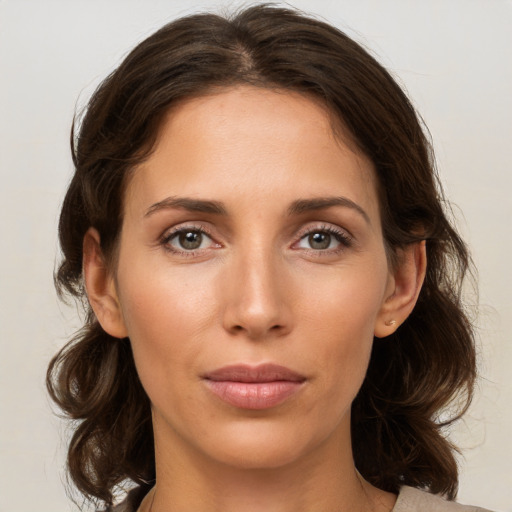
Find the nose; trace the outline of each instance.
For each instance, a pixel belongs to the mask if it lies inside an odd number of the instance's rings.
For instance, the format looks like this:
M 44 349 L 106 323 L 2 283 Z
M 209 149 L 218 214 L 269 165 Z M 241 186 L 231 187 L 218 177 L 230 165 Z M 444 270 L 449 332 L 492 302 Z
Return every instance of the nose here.
M 291 298 L 291 290 L 287 289 L 285 275 L 278 255 L 274 255 L 271 251 L 260 250 L 238 255 L 229 267 L 223 288 L 225 304 L 223 321 L 224 327 L 231 335 L 243 335 L 252 340 L 259 340 L 282 336 L 289 333 L 292 329 Z

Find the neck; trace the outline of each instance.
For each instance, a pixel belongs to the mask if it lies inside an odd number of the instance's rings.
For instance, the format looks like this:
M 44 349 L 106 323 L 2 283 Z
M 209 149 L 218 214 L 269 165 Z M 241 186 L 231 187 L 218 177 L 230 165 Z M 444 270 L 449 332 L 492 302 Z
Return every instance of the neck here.
M 242 468 L 220 463 L 197 453 L 189 454 L 166 450 L 165 443 L 161 443 L 156 435 L 156 464 L 157 484 L 141 509 L 148 512 L 183 512 L 193 510 L 197 512 L 286 512 L 390 512 L 397 497 L 377 489 L 361 478 L 354 466 L 350 444 L 333 452 L 332 445 L 327 443 L 324 450 L 317 450 L 298 461 L 276 468 Z

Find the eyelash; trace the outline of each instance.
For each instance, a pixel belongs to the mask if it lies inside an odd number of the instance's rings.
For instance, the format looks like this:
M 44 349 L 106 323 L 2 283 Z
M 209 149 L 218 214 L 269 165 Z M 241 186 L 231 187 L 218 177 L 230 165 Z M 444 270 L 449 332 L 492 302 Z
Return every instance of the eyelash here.
M 210 232 L 204 226 L 194 225 L 187 225 L 174 228 L 170 231 L 165 232 L 161 238 L 160 243 L 164 248 L 167 251 L 171 253 L 187 257 L 192 257 L 197 256 L 197 252 L 205 249 L 187 250 L 181 250 L 175 247 L 170 244 L 171 240 L 183 233 L 194 232 L 202 234 L 200 235 L 205 235 L 214 242 L 214 240 Z
M 294 243 L 294 246 L 312 234 L 317 233 L 322 233 L 332 235 L 340 244 L 340 246 L 333 249 L 303 249 L 318 256 L 321 256 L 327 254 L 337 254 L 351 247 L 354 242 L 353 237 L 345 231 L 330 225 L 322 225 L 308 228 L 302 233 L 300 235 L 299 241 Z
M 315 233 L 323 233 L 333 236 L 340 244 L 340 246 L 332 249 L 321 249 L 305 248 L 303 250 L 315 255 L 320 256 L 328 254 L 337 254 L 349 248 L 353 245 L 353 238 L 345 231 L 330 225 L 322 225 L 308 228 L 300 234 L 298 239 L 291 247 L 295 246 L 309 236 Z M 211 239 L 219 248 L 220 244 L 216 243 L 208 229 L 201 225 L 186 225 L 177 227 L 164 233 L 160 239 L 160 243 L 167 252 L 187 257 L 192 257 L 197 256 L 198 251 L 202 251 L 205 249 L 187 250 L 181 250 L 175 247 L 170 244 L 171 240 L 180 235 L 189 232 L 195 232 L 206 236 Z

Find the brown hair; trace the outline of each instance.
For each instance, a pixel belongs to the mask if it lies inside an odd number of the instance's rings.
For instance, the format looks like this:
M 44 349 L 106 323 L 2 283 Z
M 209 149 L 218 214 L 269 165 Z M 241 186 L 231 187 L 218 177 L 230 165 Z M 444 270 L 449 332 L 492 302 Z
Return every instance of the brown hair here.
M 50 362 L 47 379 L 49 393 L 70 419 L 79 420 L 68 450 L 69 474 L 83 495 L 111 504 L 115 486 L 127 479 L 146 486 L 155 478 L 150 402 L 138 379 L 128 339 L 118 341 L 102 330 L 85 298 L 82 277 L 82 239 L 91 225 L 100 232 L 103 255 L 113 264 L 122 220 L 123 187 L 132 168 L 150 155 L 164 114 L 180 100 L 206 93 L 214 88 L 243 84 L 300 92 L 321 101 L 349 132 L 358 146 L 373 161 L 378 179 L 384 237 L 390 254 L 411 243 L 426 239 L 428 263 L 426 279 L 416 307 L 404 324 L 388 339 L 375 342 L 367 376 L 352 408 L 352 431 L 355 465 L 364 477 L 379 488 L 396 493 L 403 483 L 455 497 L 458 475 L 453 445 L 444 437 L 442 428 L 464 411 L 471 398 L 475 376 L 475 353 L 472 329 L 461 303 L 461 284 L 470 264 L 466 248 L 447 217 L 429 142 L 409 100 L 387 71 L 362 47 L 334 27 L 289 9 L 260 4 L 229 17 L 207 14 L 189 16 L 170 23 L 138 45 L 94 93 L 72 143 L 75 172 L 62 207 L 59 230 L 63 259 L 55 278 L 60 295 L 68 293 L 84 301 L 88 317 L 83 328 Z M 440 413 L 452 405 L 452 419 L 441 421 Z

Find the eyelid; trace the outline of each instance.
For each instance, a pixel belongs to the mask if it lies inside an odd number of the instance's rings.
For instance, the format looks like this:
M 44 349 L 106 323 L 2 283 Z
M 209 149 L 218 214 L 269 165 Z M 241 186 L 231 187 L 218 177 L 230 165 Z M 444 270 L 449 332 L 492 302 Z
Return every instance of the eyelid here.
M 159 238 L 159 244 L 163 246 L 168 251 L 174 254 L 189 256 L 193 256 L 200 252 L 204 252 L 212 247 L 201 248 L 190 250 L 181 250 L 169 243 L 174 237 L 184 232 L 191 231 L 196 231 L 209 238 L 214 246 L 216 249 L 222 246 L 215 239 L 208 227 L 203 224 L 192 222 L 193 223 L 185 222 L 165 230 Z
M 310 249 L 304 248 L 301 250 L 317 253 L 331 254 L 335 252 L 339 252 L 352 246 L 355 241 L 353 235 L 346 229 L 334 224 L 318 223 L 320 224 L 309 224 L 300 229 L 296 236 L 296 240 L 291 246 L 300 249 L 296 247 L 301 241 L 312 233 L 321 232 L 327 233 L 334 236 L 338 240 L 341 247 L 339 247 L 332 249 Z
M 192 221 L 181 223 L 166 229 L 158 239 L 158 243 L 171 253 L 184 256 L 195 256 L 199 253 L 204 253 L 212 249 L 221 248 L 222 244 L 217 241 L 208 225 L 201 222 Z M 294 241 L 291 246 L 292 249 L 307 251 L 319 255 L 321 253 L 325 255 L 332 254 L 343 251 L 352 246 L 355 242 L 353 235 L 346 228 L 330 223 L 323 222 L 319 223 L 309 223 L 299 229 L 294 237 Z M 210 239 L 210 243 L 208 247 L 188 250 L 182 250 L 170 244 L 170 240 L 177 235 L 189 231 L 197 231 Z M 314 232 L 323 232 L 334 236 L 339 243 L 339 247 L 328 249 L 300 248 L 296 246 L 306 237 Z

